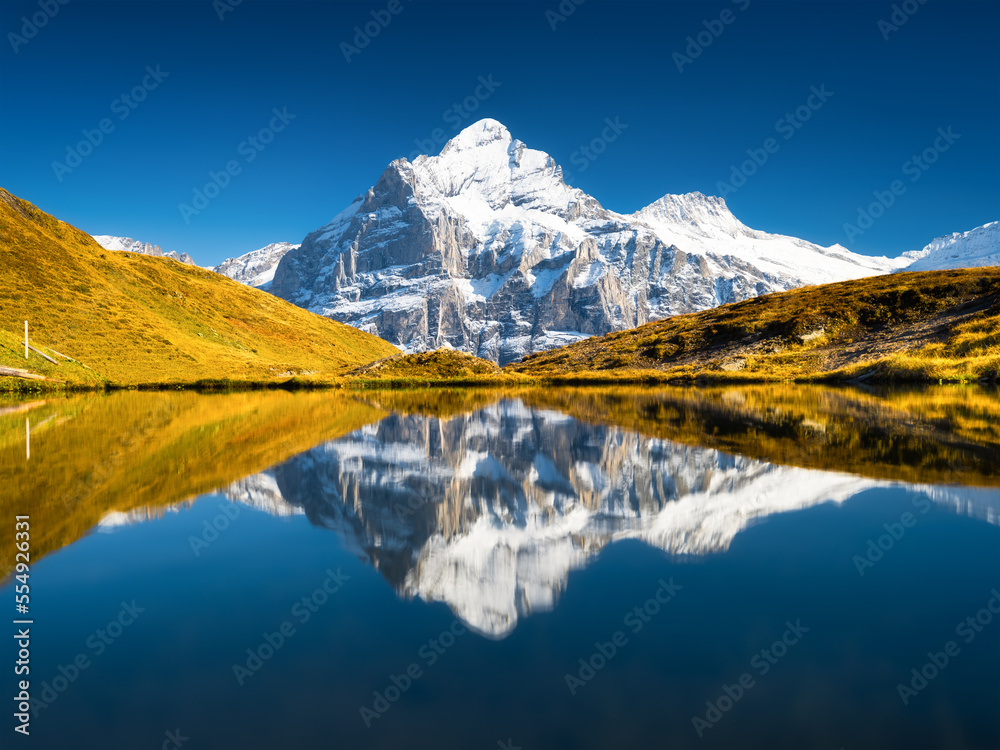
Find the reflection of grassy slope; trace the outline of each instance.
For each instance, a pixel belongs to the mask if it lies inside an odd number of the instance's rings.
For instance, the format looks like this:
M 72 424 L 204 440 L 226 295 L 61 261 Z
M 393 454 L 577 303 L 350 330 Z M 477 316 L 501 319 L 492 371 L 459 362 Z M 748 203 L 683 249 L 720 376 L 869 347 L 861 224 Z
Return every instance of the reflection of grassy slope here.
M 217 395 L 123 392 L 104 397 L 82 397 L 54 400 L 25 412 L 0 415 L 0 514 L 10 520 L 16 514 L 31 515 L 33 561 L 77 539 L 109 512 L 164 506 L 226 485 L 383 417 L 383 411 L 336 393 L 267 391 Z M 0 572 L 7 573 L 13 564 L 12 521 L 5 526 Z M 31 461 L 25 457 L 25 418 L 31 421 Z
M 962 270 L 891 274 L 767 295 L 701 312 L 673 317 L 527 357 L 505 369 L 536 376 L 600 381 L 711 378 L 733 380 L 769 380 L 866 377 L 888 380 L 954 380 L 997 379 L 1000 374 L 1000 267 Z
M 1000 486 L 1000 399 L 996 391 L 972 387 L 937 387 L 920 392 L 887 393 L 883 396 L 817 386 L 758 385 L 708 388 L 531 390 L 520 396 L 532 406 L 554 408 L 584 421 L 613 426 L 683 443 L 713 448 L 779 464 L 917 483 L 952 483 Z
M 215 273 L 167 259 L 104 250 L 86 234 L 0 189 L 0 365 L 28 370 L 75 384 L 192 382 L 200 379 L 269 380 L 301 372 L 333 377 L 370 361 L 398 353 L 397 348 L 369 334 L 311 313 L 268 294 L 237 283 Z M 48 345 L 88 366 L 90 370 L 62 360 L 58 367 L 33 354 L 25 361 L 22 342 L 24 319 L 30 322 L 32 340 L 41 348 Z

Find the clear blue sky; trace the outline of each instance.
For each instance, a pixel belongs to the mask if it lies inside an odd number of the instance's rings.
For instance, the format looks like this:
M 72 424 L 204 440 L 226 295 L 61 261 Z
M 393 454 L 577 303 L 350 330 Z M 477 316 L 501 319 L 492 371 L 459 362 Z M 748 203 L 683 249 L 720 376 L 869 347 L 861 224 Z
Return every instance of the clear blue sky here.
M 917 10 L 896 31 L 878 24 L 892 18 L 892 2 L 735 0 L 631 3 L 587 0 L 561 21 L 545 12 L 560 8 L 557 0 L 527 3 L 400 1 L 400 10 L 349 63 L 340 46 L 391 2 L 257 2 L 245 0 L 219 19 L 220 3 L 71 0 L 29 38 L 22 27 L 49 2 L 4 2 L 0 6 L 0 185 L 90 233 L 130 236 L 191 254 L 204 266 L 275 241 L 300 241 L 374 183 L 390 160 L 411 154 L 438 129 L 449 137 L 481 117 L 494 117 L 530 146 L 548 152 L 573 175 L 570 181 L 615 211 L 632 212 L 667 193 L 695 191 L 716 195 L 748 153 L 774 137 L 778 149 L 727 200 L 735 215 L 751 226 L 876 255 L 918 249 L 936 236 L 1000 219 L 1000 3 L 935 0 L 901 3 Z M 906 189 L 870 228 L 848 240 L 843 227 L 897 179 Z M 183 217 L 178 208 L 232 159 L 240 171 L 199 214 Z M 103 140 L 69 172 L 52 167 L 106 118 Z M 812 85 L 833 93 L 798 129 L 777 121 L 808 103 Z M 295 116 L 261 151 L 245 141 L 272 122 L 272 107 Z M 606 117 L 628 126 L 590 162 L 578 150 L 604 132 Z M 722 32 L 680 71 L 673 53 L 682 53 L 707 24 Z M 500 84 L 470 113 L 451 108 L 476 92 L 480 75 Z M 908 161 L 936 144 L 940 147 L 926 171 Z M 950 127 L 960 138 L 947 145 L 936 132 Z M 145 82 L 142 102 L 120 99 Z M 168 74 L 157 83 L 147 67 Z M 730 23 L 712 24 L 725 10 Z

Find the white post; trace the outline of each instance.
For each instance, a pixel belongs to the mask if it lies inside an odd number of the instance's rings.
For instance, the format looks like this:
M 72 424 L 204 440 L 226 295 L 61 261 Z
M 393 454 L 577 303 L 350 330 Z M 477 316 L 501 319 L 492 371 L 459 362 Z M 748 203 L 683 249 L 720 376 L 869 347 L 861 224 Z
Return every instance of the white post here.
M 24 333 L 25 355 L 25 359 L 28 359 L 28 322 L 29 321 L 25 320 Z
M 26 460 L 30 460 L 30 419 L 26 417 Z

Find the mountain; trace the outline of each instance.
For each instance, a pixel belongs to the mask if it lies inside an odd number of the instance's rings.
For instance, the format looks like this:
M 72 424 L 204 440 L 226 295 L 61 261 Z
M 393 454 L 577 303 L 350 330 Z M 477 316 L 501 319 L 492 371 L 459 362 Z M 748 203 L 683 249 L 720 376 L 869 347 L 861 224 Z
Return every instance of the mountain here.
M 229 258 L 214 268 L 215 272 L 228 277 L 240 283 L 264 290 L 269 288 L 277 266 L 282 257 L 290 251 L 301 247 L 287 242 L 273 243 L 235 258 Z
M 969 231 L 948 235 L 935 239 L 922 250 L 910 254 L 915 260 L 904 270 L 917 271 L 992 266 L 1000 266 L 1000 222 L 992 222 Z
M 397 354 L 398 350 L 378 338 L 320 316 L 196 266 L 131 252 L 108 252 L 91 237 L 0 188 L 0 329 L 0 365 L 31 371 L 73 383 L 159 384 L 221 379 L 263 382 L 303 375 L 332 378 L 369 362 Z M 57 358 L 56 351 L 76 360 L 54 365 L 34 355 L 26 362 L 20 340 L 27 319 L 33 344 Z
M 157 257 L 167 257 L 180 262 L 191 265 L 196 265 L 194 259 L 187 253 L 179 254 L 175 251 L 163 252 L 159 246 L 135 240 L 131 238 L 105 235 L 92 236 L 96 242 L 107 250 L 135 253 Z
M 553 609 L 572 571 L 590 564 L 609 543 L 634 538 L 673 555 L 700 556 L 726 551 L 738 533 L 773 516 L 826 502 L 841 503 L 866 490 L 894 484 L 847 474 L 788 467 L 578 420 L 558 412 L 505 399 L 486 408 L 445 420 L 427 416 L 393 414 L 377 423 L 325 444 L 223 490 L 230 499 L 283 516 L 303 511 L 313 524 L 333 530 L 345 547 L 374 565 L 401 596 L 444 602 L 472 630 L 492 638 L 506 638 L 524 616 Z M 959 513 L 997 524 L 1000 498 L 994 489 L 904 485 Z
M 528 148 L 497 121 L 488 119 L 473 124 L 447 143 L 439 155 L 393 161 L 373 187 L 281 259 L 269 291 L 300 306 L 371 332 L 411 352 L 449 346 L 505 365 L 530 353 L 671 316 L 795 287 L 891 272 L 910 261 L 857 255 L 838 245 L 826 248 L 798 239 L 749 229 L 733 216 L 722 199 L 699 194 L 669 195 L 628 216 L 605 209 L 594 198 L 564 183 L 562 169 L 546 153 Z

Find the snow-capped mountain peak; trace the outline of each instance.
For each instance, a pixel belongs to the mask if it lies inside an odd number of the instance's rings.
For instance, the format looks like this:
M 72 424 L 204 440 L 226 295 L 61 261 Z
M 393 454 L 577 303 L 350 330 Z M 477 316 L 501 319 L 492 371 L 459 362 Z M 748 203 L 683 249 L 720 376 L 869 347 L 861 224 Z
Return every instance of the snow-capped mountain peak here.
M 965 232 L 958 232 L 937 238 L 927 245 L 923 250 L 906 254 L 914 258 L 912 264 L 901 270 L 918 271 L 1000 265 L 1000 221 L 995 221 Z
M 449 141 L 442 150 L 441 155 L 475 149 L 497 144 L 506 149 L 514 140 L 507 128 L 502 123 L 490 118 L 484 118 L 469 126 Z
M 228 258 L 213 269 L 217 273 L 224 275 L 238 282 L 254 287 L 267 290 L 270 285 L 279 262 L 286 253 L 301 246 L 285 242 L 279 242 L 270 244 L 258 249 L 234 258 Z
M 174 251 L 165 252 L 157 245 L 132 239 L 133 238 L 105 235 L 97 235 L 92 238 L 100 245 L 107 250 L 118 252 L 132 252 L 157 257 L 167 257 L 186 264 L 195 265 L 194 259 L 187 253 L 178 253 Z
M 657 221 L 696 226 L 703 224 L 730 225 L 737 229 L 746 229 L 742 223 L 733 215 L 722 197 L 705 195 L 698 191 L 677 195 L 668 194 L 631 215 L 642 221 Z
M 403 167 L 403 177 L 415 182 L 417 199 L 433 213 L 445 202 L 448 208 L 466 217 L 472 226 L 479 225 L 481 235 L 494 220 L 493 212 L 504 211 L 511 218 L 518 218 L 516 208 L 560 214 L 583 193 L 564 184 L 560 170 L 553 159 L 546 153 L 528 148 L 524 143 L 513 138 L 507 129 L 496 121 L 487 119 L 470 126 L 449 141 L 438 156 L 420 156 L 409 165 L 409 172 Z

